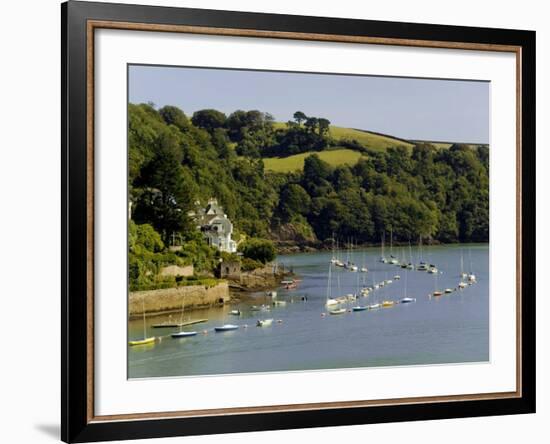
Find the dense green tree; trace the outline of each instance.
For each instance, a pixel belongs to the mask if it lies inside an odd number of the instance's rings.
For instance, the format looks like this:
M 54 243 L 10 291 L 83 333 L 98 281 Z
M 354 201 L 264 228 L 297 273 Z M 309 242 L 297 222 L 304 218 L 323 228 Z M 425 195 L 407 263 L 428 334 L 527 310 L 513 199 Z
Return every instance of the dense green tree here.
M 305 122 L 304 125 L 307 131 L 311 133 L 315 133 L 315 131 L 318 127 L 319 123 L 319 119 L 316 117 L 308 117 Z
M 297 124 L 299 125 L 307 119 L 307 117 L 304 113 L 300 111 L 296 111 L 293 115 L 293 117 Z
M 287 221 L 291 220 L 293 216 L 297 214 L 305 216 L 309 213 L 311 203 L 311 199 L 307 192 L 298 184 L 292 183 L 282 188 L 280 196 L 279 211 L 283 218 Z
M 324 118 L 319 118 L 318 120 L 319 136 L 324 137 L 328 136 L 330 127 L 330 122 L 328 119 Z
M 143 191 L 136 203 L 134 217 L 138 223 L 151 223 L 162 235 L 164 241 L 168 242 L 172 234 L 190 228 L 190 221 L 187 214 L 191 209 L 192 195 L 191 184 L 185 181 L 181 169 L 181 153 L 175 137 L 171 132 L 165 131 L 160 133 L 157 140 L 155 154 L 153 158 L 147 165 L 141 175 L 141 183 Z
M 264 264 L 274 260 L 276 256 L 276 251 L 274 246 L 272 242 L 264 239 L 250 238 L 240 245 L 239 248 L 245 258 L 255 260 Z
M 159 114 L 165 122 L 169 125 L 174 125 L 182 131 L 186 131 L 189 127 L 189 121 L 186 115 L 178 108 L 174 106 L 165 106 L 159 110 Z
M 217 128 L 225 127 L 227 119 L 225 114 L 219 111 L 212 109 L 205 109 L 197 111 L 193 114 L 192 121 L 195 126 L 202 128 L 210 132 L 211 132 Z
M 216 197 L 234 224 L 235 238 L 277 238 L 278 233 L 295 233 L 297 239 L 330 239 L 332 235 L 357 242 L 376 242 L 392 229 L 395 241 L 409 242 L 421 236 L 447 242 L 487 241 L 489 237 L 489 147 L 456 144 L 447 149 L 441 149 L 427 143 L 418 143 L 412 148 L 398 147 L 375 151 L 355 141 L 348 146 L 364 155 L 354 166 L 331 166 L 314 153 L 306 156 L 302 172 L 274 173 L 264 171 L 263 158 L 329 149 L 332 143 L 342 143 L 330 139 L 330 123 L 322 117 L 307 116 L 298 111 L 288 126 L 274 128 L 272 115 L 256 110 L 238 110 L 226 117 L 215 110 L 202 110 L 190 121 L 179 108 L 167 106 L 157 111 L 150 105 L 130 105 L 129 110 L 129 185 L 135 222 L 142 226 L 148 224 L 160 235 L 164 244 L 171 244 L 174 235 L 185 245 L 179 258 L 207 270 L 215 264 L 215 252 L 204 244 L 189 215 L 196 210 L 195 202 L 205 203 L 210 197 Z M 158 263 L 144 256 L 141 265 L 148 271 Z M 160 251 L 149 254 L 163 255 Z

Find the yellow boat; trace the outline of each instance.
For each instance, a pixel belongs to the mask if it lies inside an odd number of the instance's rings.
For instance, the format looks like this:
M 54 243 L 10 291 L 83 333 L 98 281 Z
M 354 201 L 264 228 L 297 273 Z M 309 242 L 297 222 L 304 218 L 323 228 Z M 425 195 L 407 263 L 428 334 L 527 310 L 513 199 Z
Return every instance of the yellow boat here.
M 387 301 L 383 301 L 382 304 L 383 307 L 390 307 L 394 305 L 395 303 L 394 301 L 390 301 L 386 300 Z
M 144 345 L 151 344 L 155 342 L 155 337 L 147 337 L 147 330 L 145 314 L 145 303 L 144 305 L 145 296 L 143 296 L 142 301 L 143 326 L 143 338 L 145 339 L 129 341 L 129 345 L 132 346 Z
M 150 338 L 145 338 L 141 340 L 128 341 L 130 346 L 144 345 L 154 343 L 155 339 L 155 337 L 148 337 Z

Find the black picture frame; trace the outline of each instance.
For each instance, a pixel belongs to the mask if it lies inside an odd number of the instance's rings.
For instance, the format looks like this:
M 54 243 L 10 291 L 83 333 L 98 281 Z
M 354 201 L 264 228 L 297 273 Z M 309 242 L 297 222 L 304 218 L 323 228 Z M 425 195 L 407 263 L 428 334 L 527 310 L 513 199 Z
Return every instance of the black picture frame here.
M 62 388 L 61 435 L 64 442 L 83 442 L 301 428 L 529 413 L 535 412 L 535 113 L 535 32 L 528 31 L 359 20 L 176 8 L 70 1 L 61 5 L 62 103 L 62 215 L 62 326 Z M 97 421 L 90 417 L 89 379 L 92 369 L 88 358 L 90 337 L 93 333 L 93 321 L 87 297 L 89 290 L 89 240 L 88 225 L 90 216 L 87 147 L 89 142 L 87 96 L 87 24 L 90 20 L 239 29 L 340 36 L 366 36 L 374 38 L 473 43 L 489 45 L 511 45 L 521 48 L 521 136 L 520 166 L 521 256 L 517 259 L 521 270 L 520 292 L 524 295 L 518 308 L 520 314 L 521 380 L 521 396 L 509 398 L 379 405 L 360 407 L 344 407 L 309 410 L 243 413 L 224 415 L 139 419 L 111 421 Z

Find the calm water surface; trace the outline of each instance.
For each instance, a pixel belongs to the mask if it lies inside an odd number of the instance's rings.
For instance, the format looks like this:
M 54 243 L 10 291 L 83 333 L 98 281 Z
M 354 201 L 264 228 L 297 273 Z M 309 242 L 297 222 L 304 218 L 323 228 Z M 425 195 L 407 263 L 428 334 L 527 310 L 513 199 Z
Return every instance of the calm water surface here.
M 254 302 L 186 313 L 185 319 L 209 318 L 209 322 L 184 328 L 200 332 L 197 336 L 184 339 L 172 339 L 169 334 L 179 329 L 152 329 L 150 324 L 179 320 L 180 314 L 147 318 L 147 336 L 162 336 L 152 345 L 129 347 L 129 378 L 177 376 L 382 366 L 476 362 L 489 361 L 489 251 L 487 243 L 462 246 L 443 246 L 424 249 L 424 260 L 437 265 L 440 271 L 438 276 L 418 271 L 407 271 L 396 266 L 378 262 L 380 251 L 375 248 L 354 251 L 351 260 L 361 267 L 364 261 L 369 273 L 354 273 L 333 266 L 332 297 L 357 292 L 364 282 L 368 285 L 400 275 L 401 279 L 351 303 L 347 307 L 391 300 L 397 301 L 405 295 L 416 298 L 416 302 L 377 310 L 322 316 L 326 311 L 327 275 L 332 252 L 308 253 L 279 256 L 277 261 L 291 267 L 302 281 L 296 290 L 277 289 L 278 299 L 288 301 L 286 307 L 273 307 L 269 313 L 252 312 L 249 306 L 267 302 L 263 292 L 256 295 Z M 438 298 L 428 296 L 434 289 L 455 288 L 460 280 L 461 252 L 466 273 L 471 270 L 476 274 L 477 284 Z M 130 321 L 129 339 L 142 338 L 143 321 Z M 239 324 L 239 330 L 216 334 L 212 329 L 224 323 Z M 257 319 L 271 318 L 275 320 L 271 327 L 255 327 Z M 241 316 L 231 316 L 229 310 L 241 309 Z M 402 251 L 394 248 L 394 254 L 401 259 Z M 417 259 L 417 249 L 412 249 L 413 258 Z M 308 297 L 306 302 L 301 301 L 302 296 Z

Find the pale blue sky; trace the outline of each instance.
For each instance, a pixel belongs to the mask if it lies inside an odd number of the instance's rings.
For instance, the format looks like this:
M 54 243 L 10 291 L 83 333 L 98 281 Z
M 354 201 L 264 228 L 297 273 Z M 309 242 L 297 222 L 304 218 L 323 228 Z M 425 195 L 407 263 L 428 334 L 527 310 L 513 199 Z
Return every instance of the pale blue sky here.
M 132 65 L 129 69 L 129 100 L 133 103 L 153 102 L 156 106 L 173 105 L 177 106 L 190 116 L 194 111 L 207 108 L 214 108 L 228 114 L 238 109 L 248 110 L 255 109 L 271 113 L 277 121 L 285 122 L 291 119 L 294 112 L 301 109 L 306 115 L 328 118 L 333 125 L 369 130 L 388 134 L 407 139 L 480 143 L 489 143 L 489 102 L 490 86 L 488 82 L 362 76 L 327 74 L 296 73 Z

